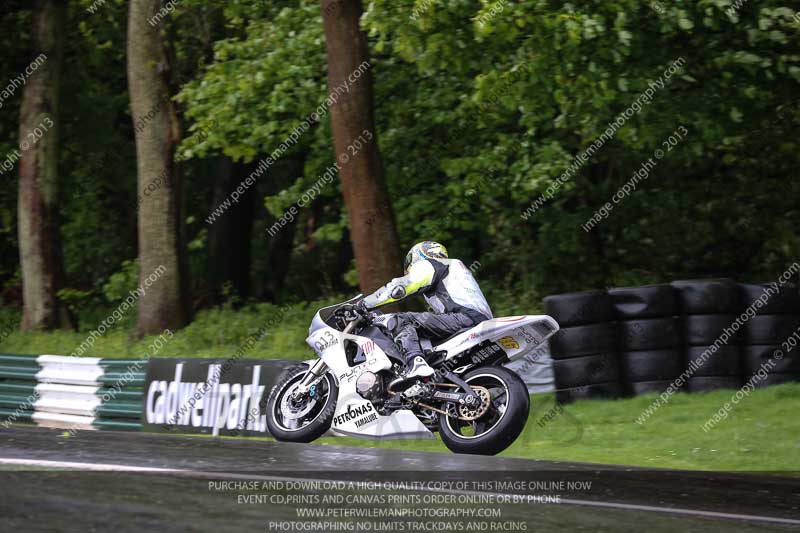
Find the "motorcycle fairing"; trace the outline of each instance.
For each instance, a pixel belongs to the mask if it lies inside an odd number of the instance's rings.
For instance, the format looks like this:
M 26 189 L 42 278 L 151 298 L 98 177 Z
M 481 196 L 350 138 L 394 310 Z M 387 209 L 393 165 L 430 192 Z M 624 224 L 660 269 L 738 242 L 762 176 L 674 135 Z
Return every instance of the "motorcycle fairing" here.
M 558 323 L 548 315 L 525 315 L 518 316 L 495 318 L 482 322 L 470 329 L 464 331 L 433 348 L 437 351 L 446 351 L 447 355 L 446 360 L 452 359 L 467 350 L 487 340 L 495 342 L 501 346 L 510 360 L 516 360 L 534 351 L 559 329 Z
M 319 323 L 317 329 L 313 328 L 305 342 L 314 349 L 329 368 L 338 384 L 339 390 L 331 431 L 344 435 L 375 439 L 432 439 L 435 435 L 408 409 L 394 411 L 388 416 L 379 414 L 370 401 L 362 397 L 356 390 L 356 381 L 366 370 L 376 374 L 392 367 L 392 362 L 379 345 L 369 338 L 344 333 L 328 326 L 319 327 Z M 364 362 L 350 366 L 347 361 L 346 346 L 349 342 L 355 343 L 359 351 L 365 358 Z

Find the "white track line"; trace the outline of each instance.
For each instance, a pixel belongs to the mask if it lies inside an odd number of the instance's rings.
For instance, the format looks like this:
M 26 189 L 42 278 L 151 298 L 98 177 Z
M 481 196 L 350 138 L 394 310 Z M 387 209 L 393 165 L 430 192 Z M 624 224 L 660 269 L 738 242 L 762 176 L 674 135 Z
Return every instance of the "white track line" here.
M 89 463 L 25 459 L 0 458 L 0 464 L 32 466 L 51 468 L 76 469 L 80 470 L 97 471 L 156 473 L 167 473 L 172 474 L 188 472 L 184 470 L 168 469 L 153 467 L 142 467 L 122 465 L 98 463 Z
M 762 516 L 758 515 L 749 515 L 717 512 L 677 508 L 661 507 L 621 503 L 565 499 L 561 498 L 561 503 L 572 505 L 577 505 L 647 512 L 657 512 L 702 517 L 766 522 L 783 524 L 800 525 L 800 519 L 794 519 Z
M 252 475 L 236 473 L 215 472 L 181 469 L 171 469 L 156 467 L 144 467 L 116 464 L 75 462 L 9 458 L 0 458 L 0 464 L 34 466 L 50 468 L 58 468 L 94 471 L 105 471 L 139 473 L 153 473 L 168 474 L 180 476 L 230 480 L 236 479 L 266 481 L 304 481 L 322 483 L 342 480 L 298 477 L 259 475 Z M 800 525 L 800 519 L 796 519 L 729 513 L 677 508 L 585 500 L 566 499 L 561 498 L 561 504 L 644 512 L 651 512 L 720 519 L 752 521 L 794 525 Z M 503 493 L 485 493 L 477 491 L 429 488 L 420 488 L 419 492 L 439 492 L 451 494 L 476 495 L 486 494 L 504 498 L 514 495 Z M 559 505 L 551 502 L 541 502 L 546 505 Z

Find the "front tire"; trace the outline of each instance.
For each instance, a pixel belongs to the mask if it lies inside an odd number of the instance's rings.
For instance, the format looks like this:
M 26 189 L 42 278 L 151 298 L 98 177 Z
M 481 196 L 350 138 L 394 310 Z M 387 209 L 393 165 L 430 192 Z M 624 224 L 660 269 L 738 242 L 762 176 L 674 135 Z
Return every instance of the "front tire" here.
M 298 401 L 292 400 L 291 393 L 309 369 L 308 365 L 295 365 L 284 370 L 271 391 L 267 403 L 267 426 L 270 433 L 278 441 L 309 443 L 324 435 L 331 427 L 338 396 L 338 387 L 332 375 L 326 372 L 315 386 L 313 394 L 304 396 Z
M 439 430 L 443 443 L 454 453 L 486 455 L 494 455 L 504 450 L 513 443 L 523 430 L 527 421 L 530 407 L 530 398 L 525 384 L 517 374 L 503 367 L 485 367 L 469 371 L 463 379 L 473 387 L 483 387 L 490 392 L 490 404 L 485 413 L 472 422 L 466 422 L 452 416 L 439 416 Z

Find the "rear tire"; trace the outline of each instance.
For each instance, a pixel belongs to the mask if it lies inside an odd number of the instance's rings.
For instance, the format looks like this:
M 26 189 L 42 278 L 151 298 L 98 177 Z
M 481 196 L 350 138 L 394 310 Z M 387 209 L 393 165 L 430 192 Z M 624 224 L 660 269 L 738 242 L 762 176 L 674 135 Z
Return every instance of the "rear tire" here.
M 448 416 L 439 416 L 439 431 L 443 442 L 453 453 L 485 455 L 494 455 L 504 450 L 513 443 L 523 430 L 527 421 L 530 407 L 530 399 L 527 388 L 519 376 L 515 373 L 502 367 L 486 367 L 471 370 L 463 378 L 469 385 L 484 386 L 492 392 L 493 404 L 486 413 L 475 421 L 476 424 L 492 423 L 487 430 L 475 436 L 464 435 L 459 430 L 469 429 L 460 427 L 459 420 Z M 503 401 L 505 409 L 501 412 L 495 407 L 503 405 Z M 499 416 L 498 420 L 490 420 Z
M 270 433 L 275 439 L 280 441 L 308 443 L 315 440 L 323 435 L 330 429 L 335 411 L 338 394 L 338 387 L 333 377 L 329 372 L 325 374 L 317 385 L 325 396 L 317 400 L 321 405 L 313 405 L 307 416 L 310 420 L 303 419 L 298 427 L 290 427 L 286 420 L 282 420 L 281 407 L 284 397 L 291 393 L 293 384 L 302 379 L 309 367 L 305 365 L 295 365 L 288 368 L 279 376 L 275 385 L 270 392 L 267 403 L 267 426 Z

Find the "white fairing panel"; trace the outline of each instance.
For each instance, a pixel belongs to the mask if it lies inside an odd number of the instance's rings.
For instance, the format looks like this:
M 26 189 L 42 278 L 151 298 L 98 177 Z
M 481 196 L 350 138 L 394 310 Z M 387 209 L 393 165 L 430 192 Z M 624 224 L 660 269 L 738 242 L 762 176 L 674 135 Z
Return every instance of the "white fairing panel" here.
M 472 328 L 435 347 L 438 351 L 447 351 L 447 359 L 452 358 L 465 351 L 487 340 L 495 342 L 501 346 L 511 361 L 521 358 L 537 349 L 553 334 L 559 329 L 557 322 L 548 315 L 527 315 L 521 316 L 496 318 L 483 322 Z
M 326 326 L 313 329 L 306 341 L 319 355 L 327 365 L 338 383 L 339 395 L 331 429 L 334 433 L 374 439 L 416 439 L 433 438 L 433 435 L 410 410 L 397 410 L 388 416 L 380 415 L 369 401 L 356 392 L 356 381 L 361 374 L 367 371 L 377 374 L 380 370 L 389 370 L 392 365 L 391 360 L 376 343 L 368 338 L 344 333 Z M 349 342 L 357 344 L 357 354 L 355 359 L 363 362 L 352 367 L 348 364 L 344 345 Z

